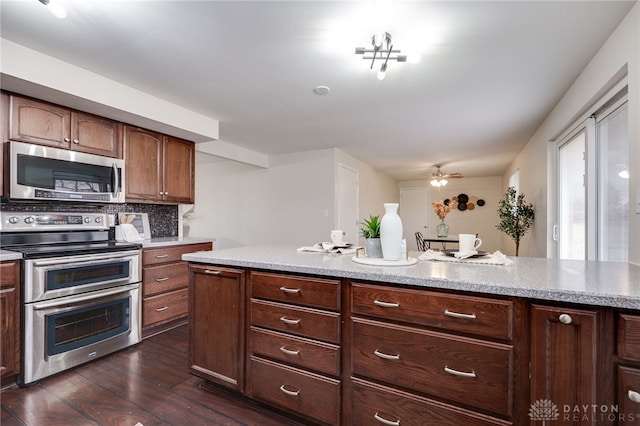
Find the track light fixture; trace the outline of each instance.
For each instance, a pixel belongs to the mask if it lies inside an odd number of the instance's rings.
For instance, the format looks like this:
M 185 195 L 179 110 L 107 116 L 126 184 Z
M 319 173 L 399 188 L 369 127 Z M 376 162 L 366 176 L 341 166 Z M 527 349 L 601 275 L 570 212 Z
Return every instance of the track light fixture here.
M 54 0 L 37 0 L 41 3 L 46 6 L 49 11 L 55 16 L 61 19 L 65 18 L 68 15 L 65 9 L 58 1 Z
M 391 35 L 387 32 L 381 32 L 373 35 L 372 38 L 372 49 L 367 49 L 363 47 L 355 47 L 355 54 L 359 55 L 363 55 L 363 59 L 367 60 L 371 60 L 371 64 L 370 69 L 373 69 L 376 60 L 383 61 L 377 73 L 377 78 L 382 81 L 385 77 L 389 60 L 394 60 L 398 62 L 407 62 L 407 55 L 400 55 L 401 50 L 397 49 L 393 49 L 393 45 Z M 366 55 L 371 53 L 371 56 Z M 393 57 L 392 54 L 396 54 Z

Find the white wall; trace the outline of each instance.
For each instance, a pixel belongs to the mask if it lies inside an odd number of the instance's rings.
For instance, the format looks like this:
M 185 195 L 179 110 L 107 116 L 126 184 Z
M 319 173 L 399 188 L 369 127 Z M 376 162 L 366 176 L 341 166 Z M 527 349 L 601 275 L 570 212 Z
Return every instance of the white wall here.
M 347 154 L 340 149 L 336 149 L 335 154 L 336 164 L 341 163 L 359 171 L 359 205 L 360 221 L 372 215 L 384 216 L 384 208 L 382 204 L 392 202 L 397 203 L 399 200 L 399 191 L 398 182 L 387 175 L 359 160 Z M 364 244 L 362 237 L 358 243 Z
M 216 249 L 248 245 L 285 244 L 304 246 L 327 240 L 336 220 L 336 184 L 337 164 L 340 162 L 358 170 L 360 175 L 360 209 L 368 209 L 371 205 L 382 211 L 382 202 L 398 200 L 398 187 L 394 180 L 363 163 L 334 148 L 269 157 L 270 167 L 265 169 L 202 153 L 196 152 L 196 199 L 195 214 L 189 222 L 191 237 L 216 237 Z
M 445 187 L 439 190 L 430 185 L 429 180 L 402 181 L 398 185 L 403 188 L 428 188 L 430 202 L 450 198 L 462 193 L 485 200 L 485 205 L 470 211 L 453 210 L 445 217 L 445 222 L 449 227 L 449 235 L 455 235 L 462 233 L 477 233 L 483 241 L 482 250 L 493 252 L 499 250 L 507 254 L 515 254 L 515 246 L 513 242 L 503 246 L 501 239 L 501 234 L 495 227 L 499 220 L 497 213 L 498 202 L 502 196 L 501 183 L 501 176 L 494 177 L 451 179 Z M 435 227 L 440 221 L 433 208 L 429 204 L 425 209 L 425 213 L 428 217 L 429 229 L 428 235 L 435 235 Z
M 640 265 L 640 215 L 635 213 L 635 194 L 640 188 L 640 4 L 636 4 L 585 68 L 539 128 L 523 150 L 503 175 L 503 185 L 505 189 L 510 175 L 516 170 L 520 169 L 520 188 L 536 206 L 536 222 L 534 232 L 530 238 L 525 237 L 521 250 L 522 256 L 549 256 L 554 243 L 551 237 L 553 223 L 546 219 L 555 208 L 552 195 L 552 183 L 548 178 L 551 172 L 548 168 L 548 152 L 550 142 L 569 126 L 582 114 L 618 80 L 620 75 L 626 71 L 629 90 L 628 100 L 630 156 L 630 173 L 629 186 L 631 198 L 629 217 L 629 242 L 629 261 Z

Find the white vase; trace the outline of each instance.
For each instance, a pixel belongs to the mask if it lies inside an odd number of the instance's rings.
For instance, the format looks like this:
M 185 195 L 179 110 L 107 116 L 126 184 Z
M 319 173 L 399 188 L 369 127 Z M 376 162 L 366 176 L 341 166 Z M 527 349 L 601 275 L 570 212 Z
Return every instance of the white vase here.
M 402 247 L 403 229 L 401 219 L 397 213 L 398 203 L 384 203 L 385 213 L 381 221 L 380 230 L 380 234 L 383 258 L 391 261 L 400 260 L 402 256 Z

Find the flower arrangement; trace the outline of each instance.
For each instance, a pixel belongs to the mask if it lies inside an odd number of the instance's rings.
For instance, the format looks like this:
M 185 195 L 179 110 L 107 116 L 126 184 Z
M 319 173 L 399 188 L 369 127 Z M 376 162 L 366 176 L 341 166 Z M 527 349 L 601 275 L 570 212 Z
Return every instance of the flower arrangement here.
M 441 200 L 437 200 L 432 202 L 432 205 L 437 216 L 442 220 L 444 220 L 444 219 L 449 212 L 455 207 L 452 202 L 446 203 Z

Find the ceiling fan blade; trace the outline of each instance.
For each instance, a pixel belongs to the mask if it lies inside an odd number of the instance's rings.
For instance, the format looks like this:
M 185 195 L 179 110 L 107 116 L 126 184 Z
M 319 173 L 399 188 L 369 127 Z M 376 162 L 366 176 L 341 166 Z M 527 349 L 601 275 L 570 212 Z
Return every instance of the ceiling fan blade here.
M 454 178 L 461 178 L 464 176 L 460 173 L 448 173 L 450 174 L 446 174 L 442 177 L 449 179 Z

